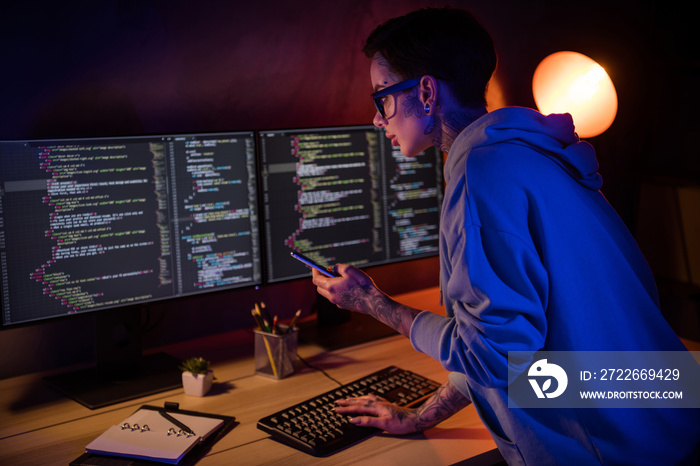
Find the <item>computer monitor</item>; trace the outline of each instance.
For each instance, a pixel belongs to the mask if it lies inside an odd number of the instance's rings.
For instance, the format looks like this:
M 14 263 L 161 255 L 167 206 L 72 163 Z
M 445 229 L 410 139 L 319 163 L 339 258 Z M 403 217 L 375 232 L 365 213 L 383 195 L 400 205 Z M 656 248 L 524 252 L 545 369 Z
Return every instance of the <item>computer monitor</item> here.
M 439 221 L 443 192 L 442 153 L 434 147 L 412 158 L 403 156 L 398 147 L 394 147 L 383 130 L 371 125 L 320 128 L 292 129 L 259 132 L 262 205 L 264 222 L 265 276 L 268 283 L 307 277 L 311 271 L 304 265 L 289 256 L 293 249 L 326 266 L 336 263 L 347 263 L 361 268 L 438 255 Z M 333 308 L 332 315 L 339 315 L 339 311 Z
M 133 330 L 136 358 L 140 357 L 139 310 L 143 303 L 262 284 L 260 237 L 258 227 L 256 141 L 254 132 L 208 134 L 177 134 L 150 136 L 60 140 L 0 141 L 0 286 L 3 328 L 39 323 L 65 316 L 95 312 L 97 332 L 110 332 L 111 322 L 123 320 Z M 98 368 L 72 383 L 70 375 L 49 380 L 62 390 L 92 408 L 180 384 L 176 361 L 160 357 L 160 362 L 124 361 L 122 355 L 110 356 L 109 334 L 96 334 Z M 116 383 L 104 374 L 114 373 L 114 362 L 128 365 L 145 364 L 141 379 L 151 377 L 152 381 L 135 380 L 134 394 L 124 381 Z M 92 393 L 70 393 L 84 390 L 92 386 Z M 162 368 L 168 375 L 157 374 Z

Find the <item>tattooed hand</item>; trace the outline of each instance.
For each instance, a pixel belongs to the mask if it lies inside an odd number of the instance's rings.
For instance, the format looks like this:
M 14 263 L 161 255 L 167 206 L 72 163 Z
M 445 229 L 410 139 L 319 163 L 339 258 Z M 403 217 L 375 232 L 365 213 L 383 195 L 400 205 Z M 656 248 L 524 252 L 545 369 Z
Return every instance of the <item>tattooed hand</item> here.
M 442 386 L 418 408 L 412 409 L 397 406 L 379 397 L 371 395 L 337 401 L 336 412 L 346 414 L 357 415 L 350 420 L 354 424 L 367 427 L 375 427 L 390 433 L 400 435 L 423 431 L 436 425 L 470 404 L 470 400 L 461 394 L 449 381 Z
M 313 282 L 317 287 L 318 293 L 325 297 L 331 302 L 341 308 L 368 314 L 370 309 L 368 301 L 371 295 L 379 292 L 379 291 L 371 278 L 359 269 L 345 264 L 336 264 L 335 271 L 341 276 L 338 278 L 330 278 L 314 270 L 313 273 Z
M 313 282 L 317 287 L 318 293 L 340 308 L 346 309 L 370 315 L 406 336 L 410 334 L 410 328 L 414 319 L 421 311 L 399 304 L 377 288 L 372 279 L 362 271 L 352 266 L 344 264 L 336 264 L 335 271 L 341 276 L 336 278 L 328 277 L 313 269 Z
M 375 427 L 390 433 L 399 435 L 413 433 L 418 431 L 417 423 L 418 419 L 417 410 L 397 406 L 381 398 L 374 395 L 369 395 L 361 397 L 337 401 L 336 412 L 346 414 L 360 414 L 361 416 L 352 417 L 349 421 L 354 424 L 367 427 Z

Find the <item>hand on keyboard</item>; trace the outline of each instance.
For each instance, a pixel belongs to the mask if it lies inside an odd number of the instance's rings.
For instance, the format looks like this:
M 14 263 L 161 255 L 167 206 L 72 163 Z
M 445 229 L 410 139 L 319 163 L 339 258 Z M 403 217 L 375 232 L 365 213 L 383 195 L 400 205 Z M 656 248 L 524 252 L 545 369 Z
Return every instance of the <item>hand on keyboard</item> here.
M 337 400 L 336 412 L 342 414 L 355 416 L 349 419 L 349 422 L 362 427 L 372 427 L 380 429 L 392 434 L 402 435 L 416 432 L 418 430 L 416 426 L 418 417 L 415 409 L 401 407 L 382 398 L 374 395 L 361 396 L 361 397 Z
M 441 385 L 436 382 L 414 373 L 391 366 L 367 376 L 267 416 L 258 421 L 258 428 L 270 434 L 273 438 L 299 450 L 315 456 L 329 455 L 369 436 L 381 429 L 392 428 L 390 424 L 396 426 L 401 418 L 412 411 L 409 407 L 418 405 Z M 386 427 L 369 427 L 370 424 L 353 424 L 348 416 L 337 411 L 344 409 L 342 403 L 357 404 L 357 402 L 348 400 L 364 400 L 364 404 L 371 402 L 379 416 L 375 422 L 385 423 Z M 359 422 L 369 422 L 361 416 Z M 391 416 L 397 417 L 390 423 Z M 396 406 L 389 406 L 392 401 Z

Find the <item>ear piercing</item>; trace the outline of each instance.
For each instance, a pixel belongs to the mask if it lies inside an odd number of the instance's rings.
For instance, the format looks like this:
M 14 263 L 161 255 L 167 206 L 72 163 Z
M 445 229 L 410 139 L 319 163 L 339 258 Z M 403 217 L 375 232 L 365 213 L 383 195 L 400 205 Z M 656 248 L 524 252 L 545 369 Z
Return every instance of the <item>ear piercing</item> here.
M 429 114 L 430 110 L 430 105 L 427 103 L 426 102 L 424 109 L 425 113 L 428 114 Z

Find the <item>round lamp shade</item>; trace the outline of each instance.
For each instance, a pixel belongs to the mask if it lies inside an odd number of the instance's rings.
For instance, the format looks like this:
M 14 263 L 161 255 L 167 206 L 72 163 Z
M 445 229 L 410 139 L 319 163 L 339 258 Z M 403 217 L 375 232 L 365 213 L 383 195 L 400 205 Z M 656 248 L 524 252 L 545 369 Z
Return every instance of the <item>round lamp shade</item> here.
M 536 68 L 533 78 L 533 95 L 538 108 L 543 114 L 558 113 L 571 113 L 577 132 L 580 138 L 594 137 L 608 129 L 615 119 L 618 103 L 614 85 L 605 70 L 591 58 L 576 52 L 565 51 L 552 54 L 545 58 Z

